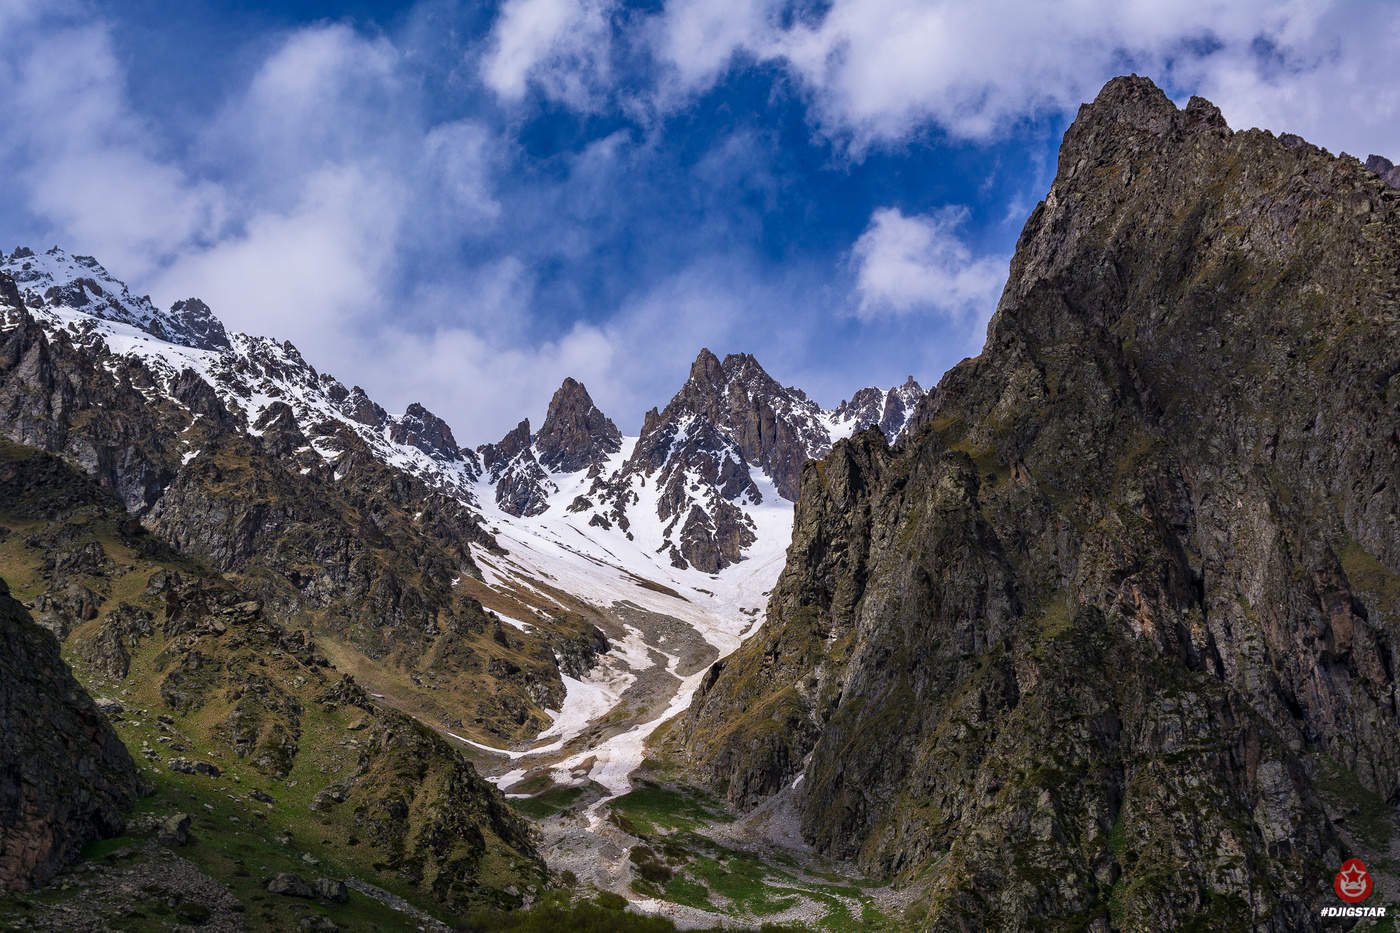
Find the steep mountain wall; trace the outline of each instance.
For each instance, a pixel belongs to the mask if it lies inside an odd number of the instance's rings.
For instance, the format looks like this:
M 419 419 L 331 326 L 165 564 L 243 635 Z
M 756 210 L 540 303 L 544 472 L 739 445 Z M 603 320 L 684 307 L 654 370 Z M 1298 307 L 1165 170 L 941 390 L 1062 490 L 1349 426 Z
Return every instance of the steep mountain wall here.
M 891 450 L 876 430 L 862 433 L 803 471 L 792 547 L 764 629 L 711 675 L 668 740 L 695 777 L 746 808 L 777 792 L 794 794 L 804 835 L 821 851 L 918 884 L 925 893 L 910 921 L 928 928 L 1315 928 L 1342 858 L 1387 854 L 1400 795 L 1400 723 L 1395 680 L 1400 648 L 1400 196 L 1358 162 L 1260 131 L 1231 132 L 1214 106 L 1197 98 L 1181 111 L 1145 78 L 1112 81 L 1066 133 L 1054 186 L 1025 225 L 984 353 L 952 370 L 921 404 L 905 444 Z
M 0 890 L 23 890 L 43 884 L 74 860 L 87 842 L 120 833 L 139 789 L 135 765 L 108 722 L 62 661 L 55 637 L 38 625 L 0 579 Z
M 329 385 L 328 405 L 340 393 L 287 346 L 236 336 L 240 352 L 213 358 L 175 346 L 164 348 L 173 361 L 119 352 L 122 336 L 94 334 L 91 319 L 60 327 L 42 315 L 73 315 L 61 290 L 29 307 L 12 279 L 0 271 L 0 436 L 62 455 L 114 491 L 129 510 L 178 549 L 240 579 L 279 619 L 310 623 L 378 665 L 433 681 L 436 687 L 466 700 L 441 706 L 450 725 L 505 739 L 533 736 L 549 725 L 545 707 L 557 709 L 565 694 L 554 652 L 568 653 L 581 633 L 587 645 L 593 631 L 562 624 L 547 637 L 506 629 L 453 583 L 475 570 L 471 547 L 496 547 L 467 500 L 389 461 L 344 420 L 308 418 L 294 392 Z M 382 432 L 395 433 L 434 459 L 476 457 L 460 451 L 446 426 L 418 405 L 392 424 L 362 393 L 348 392 L 342 401 Z M 271 396 L 250 424 L 241 420 L 258 396 Z

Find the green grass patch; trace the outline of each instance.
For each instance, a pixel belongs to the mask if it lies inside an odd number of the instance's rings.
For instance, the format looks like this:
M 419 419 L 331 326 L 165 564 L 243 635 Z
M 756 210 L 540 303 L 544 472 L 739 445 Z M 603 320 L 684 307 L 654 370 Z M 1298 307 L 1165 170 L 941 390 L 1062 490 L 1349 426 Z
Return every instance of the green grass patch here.
M 585 788 L 581 786 L 574 787 L 555 787 L 528 798 L 514 799 L 510 802 L 516 810 L 534 819 L 542 819 L 553 816 L 571 809 L 585 793 Z
M 693 830 L 723 817 L 723 811 L 713 802 L 696 793 L 654 784 L 644 784 L 629 793 L 612 801 L 610 807 L 628 826 L 628 831 L 645 838 L 676 831 Z

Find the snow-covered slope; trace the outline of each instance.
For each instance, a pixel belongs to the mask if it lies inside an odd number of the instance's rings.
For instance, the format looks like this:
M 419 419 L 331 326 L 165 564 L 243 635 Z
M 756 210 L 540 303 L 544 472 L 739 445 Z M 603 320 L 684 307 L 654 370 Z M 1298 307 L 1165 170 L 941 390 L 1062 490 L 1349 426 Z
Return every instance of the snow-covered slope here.
M 509 627 L 535 630 L 579 615 L 605 633 L 610 647 L 592 667 L 559 657 L 567 694 L 552 723 L 528 748 L 495 749 L 462 740 L 490 757 L 482 763 L 507 789 L 528 774 L 548 774 L 565 783 L 594 785 L 608 795 L 623 793 L 653 728 L 686 706 L 709 665 L 728 654 L 757 629 L 791 537 L 791 502 L 803 462 L 826 453 L 836 439 L 877 423 L 894 439 L 921 392 L 913 382 L 889 391 L 868 388 L 835 410 L 824 410 L 799 390 L 776 383 L 751 355 L 733 355 L 722 361 L 702 350 L 686 383 L 664 409 L 647 412 L 640 435 L 625 438 L 573 379 L 561 386 L 538 433 L 525 421 L 498 442 L 473 449 L 459 445 L 447 423 L 418 404 L 392 416 L 361 390 L 315 370 L 290 343 L 227 331 L 206 305 L 192 298 L 163 311 L 130 291 L 92 258 L 23 249 L 0 255 L 0 270 L 13 278 L 28 314 L 54 336 L 140 360 L 155 379 L 141 391 L 177 403 L 190 378 L 208 383 L 245 433 L 258 436 L 289 414 L 309 445 L 286 454 L 305 463 L 337 463 L 347 428 L 384 464 L 407 472 L 476 511 L 499 547 L 477 546 L 457 582 Z M 16 327 L 15 311 L 3 326 Z
M 318 373 L 289 342 L 228 332 L 208 308 L 195 298 L 176 303 L 168 312 L 155 308 L 148 297 L 135 297 L 91 257 L 72 257 L 56 247 L 40 254 L 21 247 L 8 256 L 0 252 L 0 271 L 13 277 L 31 317 L 79 344 L 104 344 L 111 353 L 140 358 L 160 381 L 153 389 L 174 400 L 176 379 L 189 370 L 209 384 L 249 434 L 258 434 L 260 421 L 273 403 L 286 403 L 316 454 L 333 463 L 341 451 L 331 440 L 333 423 L 351 428 L 383 462 L 408 471 L 451 493 L 469 499 L 481 467 L 475 452 L 457 447 L 446 425 L 421 406 L 413 404 L 403 416 L 390 416 L 357 386 L 349 389 L 329 374 Z
M 769 593 L 781 572 L 792 529 L 792 504 L 778 485 L 781 477 L 793 488 L 794 470 L 852 432 L 877 424 L 897 438 L 922 391 L 913 380 L 892 390 L 869 389 L 835 410 L 824 410 L 798 390 L 779 385 L 749 356 L 716 357 L 702 350 L 686 383 L 665 408 L 647 413 L 640 436 L 614 439 L 612 422 L 598 411 L 582 386 L 571 381 L 556 395 L 539 435 L 524 421 L 498 442 L 478 448 L 485 465 L 476 496 L 491 533 L 508 554 L 475 553 L 486 586 L 518 607 L 501 616 L 515 624 L 533 624 L 570 609 L 573 598 L 595 607 L 614 647 L 596 669 L 566 681 L 569 694 L 555 721 L 528 750 L 483 749 L 500 755 L 497 779 L 504 788 L 540 786 L 541 777 L 557 784 L 601 787 L 604 798 L 627 791 L 630 773 L 643 761 L 645 740 L 657 726 L 687 706 L 710 664 L 732 651 L 761 624 Z M 572 458 L 573 470 L 549 469 L 544 464 L 559 461 L 550 424 L 592 425 L 598 444 L 574 435 L 571 449 L 593 453 Z

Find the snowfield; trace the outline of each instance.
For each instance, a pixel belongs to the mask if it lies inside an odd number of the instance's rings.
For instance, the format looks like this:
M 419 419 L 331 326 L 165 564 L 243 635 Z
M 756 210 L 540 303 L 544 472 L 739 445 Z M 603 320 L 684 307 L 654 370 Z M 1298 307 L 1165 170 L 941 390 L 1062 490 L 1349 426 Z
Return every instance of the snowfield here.
M 474 497 L 487 527 L 509 555 L 505 558 L 476 547 L 472 553 L 488 586 L 536 593 L 544 610 L 559 603 L 535 583 L 542 582 L 604 610 L 635 607 L 683 623 L 713 649 L 716 660 L 731 653 L 760 626 L 767 598 L 781 571 L 792 529 L 792 504 L 781 498 L 766 475 L 756 469 L 750 472 L 763 501 L 739 504 L 754 524 L 757 540 L 740 562 L 714 575 L 670 565 L 667 529 L 658 517 L 656 486 L 645 477 L 631 478 L 636 501 L 627 509 L 631 536 L 616 526 L 606 529 L 587 523 L 593 511 L 570 513 L 567 505 L 588 492 L 591 480 L 586 472 L 549 475 L 557 490 L 549 496 L 549 508 L 541 515 L 521 519 L 498 509 L 490 483 L 481 479 Z M 573 785 L 589 779 L 606 789 L 606 800 L 631 790 L 630 774 L 643 762 L 646 742 L 657 727 L 687 708 L 708 667 L 681 673 L 682 656 L 668 649 L 659 633 L 625 622 L 626 638 L 616 639 L 600 664 L 581 679 L 565 676 L 566 698 L 553 724 L 535 739 L 542 744 L 507 755 L 512 768 L 492 778 L 506 791 L 535 770 L 547 770 L 556 782 Z M 642 675 L 661 669 L 675 682 L 661 714 L 562 755 L 572 741 L 617 708 L 627 690 Z M 639 438 L 630 436 L 603 467 L 603 476 L 614 475 L 629 457 Z

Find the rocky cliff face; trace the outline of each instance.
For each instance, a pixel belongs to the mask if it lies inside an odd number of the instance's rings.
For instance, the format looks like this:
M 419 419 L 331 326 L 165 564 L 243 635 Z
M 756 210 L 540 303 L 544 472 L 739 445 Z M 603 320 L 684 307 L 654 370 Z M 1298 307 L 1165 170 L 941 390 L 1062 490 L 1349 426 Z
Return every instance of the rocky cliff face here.
M 618 428 L 594 403 L 583 384 L 571 378 L 566 378 L 551 400 L 544 423 L 534 440 L 539 452 L 540 463 L 549 470 L 568 473 L 600 468 L 608 457 L 620 451 L 623 438 Z
M 496 504 L 507 514 L 519 517 L 539 515 L 548 509 L 550 495 L 557 491 L 557 487 L 540 464 L 532 443 L 533 437 L 528 419 L 522 421 L 498 442 L 482 446 L 479 451 L 490 481 L 494 485 Z
M 655 489 L 655 516 L 662 524 L 661 549 L 669 552 L 672 564 L 714 573 L 741 560 L 745 549 L 755 541 L 755 524 L 741 506 L 761 504 L 765 499 L 756 478 L 771 481 L 779 497 L 792 498 L 803 463 L 830 448 L 831 426 L 826 413 L 799 390 L 779 385 L 749 354 L 731 354 L 722 361 L 705 348 L 693 363 L 687 381 L 663 410 L 647 412 L 638 440 L 617 475 L 596 484 L 590 500 L 605 504 L 607 520 L 627 529 L 635 519 L 643 488 Z
M 42 885 L 71 862 L 88 842 L 120 833 L 139 788 L 135 765 L 108 722 L 62 661 L 57 640 L 37 624 L 0 579 L 0 890 L 23 890 Z
M 778 792 L 794 796 L 804 835 L 821 851 L 918 884 L 925 893 L 908 918 L 919 928 L 1315 928 L 1342 858 L 1389 852 L 1400 792 L 1400 721 L 1394 675 L 1400 664 L 1400 195 L 1356 162 L 1259 131 L 1231 132 L 1214 106 L 1197 98 L 1181 111 L 1144 78 L 1113 80 L 1066 133 L 1053 188 L 1025 225 L 984 353 L 952 370 L 921 403 L 900 447 L 869 429 L 804 469 L 789 560 L 761 632 L 710 674 L 667 744 L 697 778 L 746 808 Z
M 162 745 L 146 745 L 140 752 L 162 772 L 180 772 L 202 761 L 201 781 L 230 796 L 238 783 L 271 786 L 296 825 L 332 845 L 355 847 L 365 865 L 451 909 L 482 903 L 518 904 L 520 894 L 545 880 L 526 825 L 444 738 L 395 710 L 376 704 L 360 685 L 331 665 L 307 630 L 281 624 L 261 603 L 145 531 L 108 492 L 54 456 L 0 441 L 0 526 L 14 530 L 0 538 L 0 561 L 39 601 L 77 589 L 92 595 L 90 612 L 68 619 L 65 638 L 80 676 L 159 716 Z M 58 658 L 58 643 L 31 621 L 16 630 L 17 609 L 8 596 L 0 597 L 0 723 L 0 839 L 0 869 L 11 872 L 13 852 L 37 882 L 96 833 L 119 830 L 121 802 L 132 797 L 136 775 L 125 750 Z
M 1365 164 L 1367 168 L 1376 174 L 1391 187 L 1400 189 L 1400 167 L 1395 166 L 1389 159 L 1375 154 L 1369 156 Z
M 453 694 L 465 704 L 441 717 L 449 724 L 506 739 L 534 735 L 549 724 L 545 708 L 558 708 L 564 693 L 554 647 L 578 633 L 565 625 L 546 633 L 507 631 L 453 583 L 476 570 L 471 549 L 496 547 L 476 515 L 471 494 L 481 466 L 474 452 L 460 448 L 447 425 L 419 404 L 392 418 L 363 393 L 313 369 L 289 343 L 225 333 L 226 350 L 214 346 L 207 321 L 195 335 L 196 307 L 184 301 L 167 314 L 133 298 L 94 263 L 54 251 L 41 257 L 19 250 L 0 261 L 0 432 L 11 440 L 63 455 L 113 490 L 133 514 L 181 550 L 240 580 L 281 619 L 306 619 L 377 666 L 405 675 L 428 694 Z M 40 618 L 61 618 L 65 609 L 90 613 L 90 600 L 77 592 L 46 594 Z M 64 277 L 88 272 L 107 297 L 99 301 L 88 285 Z M 177 334 L 184 343 L 161 341 L 156 333 Z

